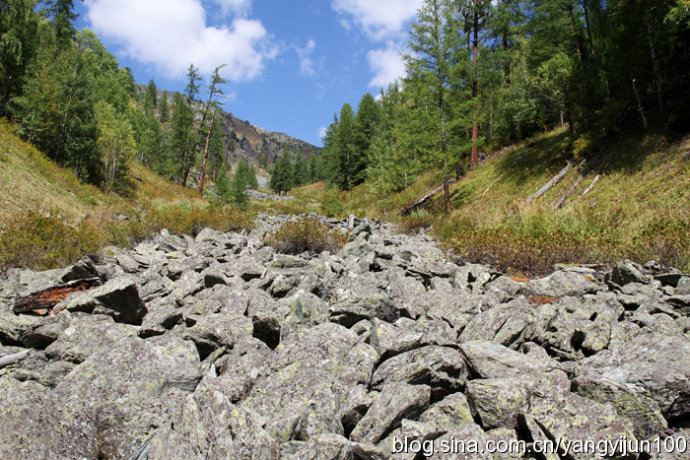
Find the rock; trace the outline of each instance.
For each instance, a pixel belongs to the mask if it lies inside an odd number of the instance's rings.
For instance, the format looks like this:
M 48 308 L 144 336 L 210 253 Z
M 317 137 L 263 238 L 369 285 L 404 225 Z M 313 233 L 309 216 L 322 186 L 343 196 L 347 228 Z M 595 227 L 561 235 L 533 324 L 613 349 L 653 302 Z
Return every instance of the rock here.
M 528 373 L 542 373 L 551 371 L 559 368 L 558 363 L 547 357 L 537 358 L 514 351 L 496 343 L 485 341 L 474 341 L 464 343 L 459 347 L 466 360 L 469 368 L 470 374 L 478 378 L 490 379 L 495 378 L 507 378 Z
M 95 353 L 102 352 L 106 353 L 113 349 L 119 341 L 137 336 L 137 330 L 133 326 L 116 323 L 110 316 L 100 315 L 87 315 L 81 316 L 77 314 L 69 325 L 45 351 L 47 357 L 53 360 L 60 360 L 80 364 Z
M 252 460 L 278 459 L 279 445 L 262 428 L 252 413 L 232 404 L 222 392 L 217 390 L 211 385 L 186 397 L 181 413 L 171 421 L 166 421 L 152 439 L 148 453 L 148 460 L 188 459 L 193 460 L 222 460 L 236 458 Z
M 487 444 L 487 439 L 486 435 L 478 425 L 472 423 L 461 426 L 461 428 L 452 430 L 435 440 L 433 446 L 434 453 L 428 457 L 435 460 L 462 460 L 466 459 L 479 460 L 493 460 L 493 456 L 483 450 Z
M 179 412 L 187 395 L 194 391 L 201 377 L 199 358 L 193 344 L 173 337 L 169 337 L 157 343 L 134 338 L 123 340 L 112 348 L 92 355 L 62 380 L 54 390 L 54 395 L 65 403 L 66 418 L 84 416 L 95 421 L 98 433 L 99 457 L 106 459 L 127 459 L 143 444 L 156 426 L 161 426 Z
M 467 395 L 470 406 L 480 422 L 482 427 L 487 430 L 500 427 L 513 428 L 517 427 L 518 414 L 528 403 L 529 394 L 522 380 L 515 378 L 505 378 L 503 379 L 483 379 L 470 381 L 467 385 Z
M 67 283 L 74 281 L 96 278 L 100 277 L 99 276 L 98 270 L 92 259 L 88 257 L 84 257 L 78 262 L 70 267 L 64 269 L 60 277 L 60 282 Z
M 373 320 L 370 334 L 368 340 L 382 358 L 386 358 L 427 345 L 451 346 L 455 345 L 457 333 L 444 321 L 423 318 L 417 321 L 406 318 L 401 318 L 393 324 L 387 323 L 378 319 Z
M 621 416 L 625 417 L 632 422 L 635 435 L 638 439 L 651 439 L 656 436 L 660 436 L 668 429 L 668 424 L 662 415 L 658 404 L 649 397 L 638 393 L 624 386 L 603 378 L 581 377 L 574 380 L 573 385 L 576 393 L 589 399 L 604 404 L 611 404 Z
M 336 434 L 322 434 L 311 438 L 292 453 L 280 455 L 282 460 L 355 460 L 353 444 L 345 438 Z
M 251 337 L 253 332 L 253 324 L 250 318 L 243 316 L 217 313 L 211 315 L 189 318 L 188 321 L 193 321 L 195 324 L 184 332 L 183 338 L 192 341 L 196 345 L 201 361 L 209 355 L 217 349 L 223 346 L 230 348 L 234 346 L 237 341 Z
M 112 280 L 101 286 L 91 290 L 83 294 L 74 296 L 66 302 L 65 309 L 72 312 L 83 312 L 93 314 L 105 314 L 113 317 L 116 322 L 131 324 L 141 324 L 147 310 L 140 296 L 135 280 L 129 277 L 120 277 Z
M 465 342 L 479 340 L 487 340 L 499 343 L 508 347 L 516 347 L 524 342 L 523 331 L 533 320 L 533 308 L 523 299 L 518 299 L 482 312 L 472 317 L 460 335 L 459 342 Z
M 0 310 L 0 344 L 7 345 L 17 345 L 21 344 L 21 338 L 41 325 L 42 321 L 37 317 L 22 315 L 19 316 L 14 314 L 8 310 Z
M 298 431 L 303 434 L 313 435 L 325 432 L 340 434 L 344 433 L 338 414 L 346 401 L 351 387 L 360 384 L 368 383 L 377 355 L 361 360 L 361 344 L 354 332 L 333 323 L 325 323 L 308 329 L 300 329 L 289 335 L 275 350 L 270 361 L 263 367 L 261 375 L 248 394 L 239 405 L 256 414 L 260 423 L 265 426 L 266 431 L 282 443 L 293 439 Z M 311 414 L 326 415 L 328 420 L 312 418 Z
M 60 398 L 38 383 L 29 381 L 22 383 L 10 378 L 0 378 L 0 454 L 0 458 L 9 459 L 59 459 L 70 460 L 95 459 L 99 457 L 99 449 L 95 426 L 82 413 L 67 417 Z
M 387 384 L 395 382 L 403 382 L 414 385 L 429 385 L 434 396 L 450 394 L 460 391 L 464 386 L 468 372 L 462 355 L 455 349 L 437 346 L 426 346 L 421 348 L 400 354 L 382 363 L 375 371 L 372 380 L 372 384 L 375 389 L 381 389 Z
M 590 275 L 583 275 L 578 273 L 557 271 L 552 274 L 544 278 L 532 280 L 528 282 L 522 287 L 521 291 L 524 295 L 531 296 L 553 297 L 558 298 L 568 296 L 580 296 L 585 294 L 592 293 L 602 290 L 602 286 L 596 283 L 594 278 Z
M 636 440 L 630 421 L 616 413 L 612 406 L 598 403 L 566 391 L 554 392 L 544 392 L 534 391 L 531 397 L 529 409 L 521 414 L 522 422 L 533 438 L 544 440 L 545 434 L 551 441 L 564 443 L 590 440 L 595 443 L 607 440 L 625 439 L 631 442 Z M 572 451 L 569 456 L 574 459 L 592 459 L 591 453 L 583 453 Z
M 636 283 L 647 284 L 651 281 L 652 277 L 644 273 L 644 269 L 640 265 L 628 260 L 624 260 L 616 264 L 611 273 L 611 281 L 620 286 L 623 286 L 629 283 L 636 282 Z
M 340 410 L 340 419 L 346 435 L 348 436 L 366 413 L 376 399 L 380 396 L 380 392 L 367 392 L 364 386 L 358 384 L 350 393 L 345 404 Z
M 389 432 L 398 427 L 404 418 L 413 418 L 419 415 L 428 407 L 431 395 L 431 387 L 424 385 L 409 385 L 405 383 L 393 383 L 383 386 L 380 395 L 357 425 L 351 434 L 350 439 L 357 442 L 377 443 Z
M 457 429 L 469 423 L 474 423 L 473 417 L 466 396 L 461 393 L 455 393 L 445 397 L 445 398 L 434 404 L 420 416 L 419 421 L 423 423 L 433 424 L 445 430 Z
M 676 295 L 683 295 L 685 296 L 690 295 L 690 277 L 686 276 L 682 276 L 678 283 L 674 291 Z
M 608 380 L 652 399 L 656 402 L 666 418 L 683 417 L 690 413 L 690 368 L 687 364 L 687 358 L 690 354 L 690 341 L 681 336 L 652 333 L 641 333 L 633 340 L 618 348 L 605 351 L 582 361 L 578 376 Z

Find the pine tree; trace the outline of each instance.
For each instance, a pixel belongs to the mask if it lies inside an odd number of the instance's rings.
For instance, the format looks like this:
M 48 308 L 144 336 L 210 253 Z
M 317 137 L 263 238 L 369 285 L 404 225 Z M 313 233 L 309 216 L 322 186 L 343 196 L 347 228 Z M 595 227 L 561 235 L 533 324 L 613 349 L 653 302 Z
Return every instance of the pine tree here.
M 145 92 L 144 97 L 144 108 L 145 112 L 150 114 L 154 114 L 157 108 L 158 104 L 158 91 L 155 83 L 152 79 L 148 85 Z
M 222 203 L 226 204 L 230 204 L 232 201 L 232 189 L 231 184 L 227 176 L 227 170 L 224 165 L 217 173 L 217 178 L 215 182 L 215 193 L 218 198 Z
M 170 146 L 178 168 L 178 172 L 177 177 L 180 184 L 185 185 L 189 172 L 194 161 L 194 139 L 193 126 L 194 114 L 183 96 L 179 93 L 175 93 L 174 100 L 174 110 L 171 129 L 171 139 Z
M 37 44 L 38 15 L 34 11 L 36 4 L 36 0 L 6 0 L 0 7 L 0 116 L 7 115 L 8 111 L 7 105 L 11 98 L 20 94 L 24 76 L 27 66 L 34 57 L 36 52 Z
M 169 112 L 168 91 L 163 91 L 158 105 L 159 107 L 159 118 L 161 123 L 164 123 L 168 121 L 170 116 Z
M 333 180 L 341 190 L 351 190 L 357 183 L 357 172 L 356 168 L 357 162 L 357 147 L 355 142 L 356 128 L 352 107 L 346 103 L 341 110 L 334 141 L 334 149 L 336 160 L 336 174 Z
M 104 101 L 99 101 L 94 108 L 98 127 L 98 137 L 97 144 L 103 164 L 104 172 L 104 184 L 106 189 L 124 195 L 129 194 L 132 185 L 128 177 L 130 161 L 134 158 L 136 147 L 133 130 L 127 118 L 123 114 L 118 114 L 112 106 Z
M 380 107 L 373 97 L 370 93 L 366 93 L 361 100 L 358 109 L 355 119 L 356 133 L 355 140 L 356 148 L 354 162 L 354 167 L 355 185 L 364 181 L 366 177 L 366 171 L 369 161 L 369 150 L 380 121 Z
M 250 164 L 249 167 L 247 178 L 247 184 L 249 188 L 253 189 L 257 189 L 259 186 L 255 168 L 253 164 Z
M 297 153 L 295 160 L 293 164 L 294 176 L 294 186 L 300 186 L 305 185 L 309 183 L 309 168 L 308 164 L 303 156 Z
M 56 40 L 59 47 L 63 48 L 74 39 L 76 33 L 73 24 L 74 20 L 78 17 L 74 10 L 74 0 L 51 0 L 48 4 L 48 10 L 54 22 Z
M 318 182 L 322 179 L 321 172 L 320 158 L 316 155 L 312 155 L 309 161 L 309 182 L 314 183 Z
M 193 103 L 197 101 L 199 93 L 201 83 L 202 79 L 198 68 L 194 64 L 190 64 L 187 73 L 187 84 L 185 88 L 185 92 L 187 104 L 191 107 Z
M 270 181 L 270 188 L 276 193 L 280 194 L 288 192 L 292 189 L 293 183 L 293 176 L 291 156 L 289 152 L 285 151 L 278 159 L 274 166 Z
M 249 201 L 247 193 L 246 170 L 241 170 L 238 168 L 235 173 L 233 179 L 231 186 L 231 201 L 233 205 L 241 209 L 247 209 L 248 203 Z
M 449 93 L 452 89 L 452 79 L 459 49 L 460 26 L 456 13 L 456 7 L 448 0 L 426 0 L 419 12 L 418 22 L 414 24 L 410 37 L 410 46 L 414 54 L 405 57 L 411 78 L 415 78 L 431 91 L 431 97 L 434 103 L 437 120 L 435 124 L 438 128 L 438 142 L 439 164 L 443 170 L 444 180 L 444 202 L 447 213 L 450 207 L 449 180 L 452 168 L 459 159 L 449 156 L 448 122 L 450 117 Z

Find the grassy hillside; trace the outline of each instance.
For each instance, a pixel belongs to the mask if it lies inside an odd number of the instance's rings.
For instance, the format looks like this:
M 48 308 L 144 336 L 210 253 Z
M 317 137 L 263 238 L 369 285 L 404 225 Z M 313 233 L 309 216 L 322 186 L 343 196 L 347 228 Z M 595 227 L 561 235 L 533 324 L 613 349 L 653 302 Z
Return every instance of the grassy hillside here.
M 433 225 L 435 235 L 460 255 L 470 260 L 491 263 L 509 270 L 531 273 L 549 270 L 555 262 L 607 263 L 620 258 L 630 258 L 643 262 L 652 259 L 690 270 L 690 137 L 671 139 L 658 134 L 638 135 L 602 143 L 584 137 L 571 145 L 566 132 L 560 130 L 540 135 L 530 140 L 492 154 L 478 167 L 451 188 L 452 211 L 449 217 L 442 216 L 442 194 L 437 195 L 426 207 L 405 218 L 398 217 L 399 210 L 439 185 L 441 179 L 431 172 L 420 177 L 414 185 L 398 194 L 379 196 L 365 184 L 349 193 L 341 193 L 337 197 L 344 205 L 341 213 L 351 212 L 397 221 L 407 230 Z M 526 201 L 571 161 L 578 166 L 584 160 L 583 166 L 573 168 L 560 183 L 532 203 Z M 324 207 L 330 201 L 333 208 L 334 192 L 323 192 L 321 198 Z M 561 210 L 553 207 L 565 194 L 567 198 Z
M 131 178 L 134 185 L 131 197 L 126 198 L 104 192 L 96 187 L 81 183 L 71 171 L 58 166 L 33 147 L 18 138 L 10 125 L 0 119 L 0 270 L 17 266 L 40 268 L 51 268 L 68 264 L 83 255 L 110 244 L 125 246 L 165 228 L 178 233 L 191 233 L 196 227 L 207 226 L 226 230 L 251 226 L 251 220 L 244 214 L 231 208 L 212 206 L 195 192 L 167 181 L 137 163 L 131 164 Z

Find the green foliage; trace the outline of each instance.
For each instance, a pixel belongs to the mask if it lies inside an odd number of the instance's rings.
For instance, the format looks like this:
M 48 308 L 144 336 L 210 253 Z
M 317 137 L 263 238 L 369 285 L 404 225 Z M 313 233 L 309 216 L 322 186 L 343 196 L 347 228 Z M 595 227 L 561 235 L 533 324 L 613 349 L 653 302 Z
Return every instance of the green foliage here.
M 185 90 L 187 100 L 187 104 L 191 106 L 193 102 L 197 101 L 199 93 L 200 88 L 200 84 L 202 80 L 198 67 L 194 66 L 194 64 L 190 64 L 187 73 L 187 77 L 188 81 Z
M 105 189 L 125 195 L 129 193 L 132 186 L 129 179 L 129 164 L 134 158 L 136 147 L 133 130 L 127 118 L 122 114 L 117 113 L 113 106 L 104 101 L 100 101 L 96 104 L 95 113 L 98 129 L 98 138 L 97 143 L 104 170 L 103 176 Z
M 168 102 L 169 96 L 167 91 L 163 91 L 160 100 L 158 104 L 159 108 L 159 118 L 161 123 L 164 123 L 168 121 L 170 116 L 169 101 Z
M 298 154 L 295 158 L 294 162 L 292 166 L 294 173 L 294 183 L 293 185 L 298 187 L 304 185 L 308 184 L 310 181 L 309 166 L 306 160 L 303 156 Z
M 152 79 L 147 86 L 144 95 L 144 111 L 148 114 L 154 114 L 158 106 L 158 91 L 155 83 Z
M 327 252 L 336 253 L 349 241 L 350 236 L 335 229 L 331 229 L 320 221 L 316 219 L 302 219 L 296 222 L 288 222 L 284 224 L 274 233 L 266 237 L 265 244 L 272 247 L 279 253 L 298 255 L 307 252 L 317 253 Z
M 253 164 L 250 164 L 249 167 L 247 175 L 247 186 L 252 189 L 256 189 L 259 187 L 259 183 L 257 177 L 255 168 Z
M 174 111 L 172 121 L 170 136 L 170 149 L 175 162 L 178 166 L 178 177 L 183 186 L 185 185 L 188 174 L 195 160 L 195 154 L 194 149 L 196 138 L 193 130 L 194 114 L 184 97 L 180 93 L 175 93 L 174 98 Z
M 242 169 L 238 168 L 235 173 L 230 187 L 231 191 L 231 203 L 235 206 L 246 211 L 249 201 L 247 193 L 247 181 L 248 167 L 243 167 Z
M 278 159 L 273 168 L 269 185 L 274 192 L 280 194 L 288 192 L 292 189 L 294 182 L 294 173 L 292 165 L 291 156 L 289 152 L 284 152 Z
M 340 218 L 345 216 L 347 209 L 339 191 L 335 189 L 330 189 L 323 196 L 321 204 L 321 211 L 328 217 Z
M 97 132 L 93 109 L 93 92 L 84 58 L 74 46 L 61 51 L 50 46 L 40 50 L 36 60 L 30 65 L 22 96 L 16 99 L 22 132 L 29 140 L 52 159 L 60 164 L 73 168 L 82 179 L 92 183 L 101 183 L 100 162 L 96 145 Z
M 35 12 L 36 0 L 5 0 L 0 7 L 0 116 L 8 114 L 7 105 L 11 97 L 19 94 L 26 68 L 35 55 L 37 44 L 38 16 Z

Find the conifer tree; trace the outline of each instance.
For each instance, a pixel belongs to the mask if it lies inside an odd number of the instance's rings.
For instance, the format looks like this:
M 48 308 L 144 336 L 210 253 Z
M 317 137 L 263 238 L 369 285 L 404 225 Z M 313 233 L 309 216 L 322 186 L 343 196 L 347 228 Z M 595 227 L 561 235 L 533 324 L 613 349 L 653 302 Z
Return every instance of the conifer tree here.
M 164 123 L 168 121 L 170 116 L 169 111 L 168 92 L 164 90 L 160 98 L 159 107 L 159 118 L 161 123 Z
M 144 96 L 144 111 L 150 114 L 154 114 L 157 108 L 158 104 L 158 91 L 155 83 L 152 79 L 147 86 Z
M 291 191 L 293 184 L 293 176 L 291 156 L 289 152 L 285 151 L 278 159 L 274 166 L 270 181 L 270 188 L 276 193 L 281 194 Z
M 171 149 L 177 164 L 178 170 L 177 178 L 180 184 L 186 185 L 187 178 L 194 161 L 194 139 L 193 126 L 194 114 L 183 96 L 179 93 L 175 93 L 174 100 L 174 110 L 171 129 Z
M 306 185 L 309 181 L 309 168 L 308 164 L 303 156 L 297 153 L 295 160 L 293 164 L 294 176 L 294 185 L 299 186 Z
M 366 177 L 366 171 L 369 161 L 369 150 L 380 121 L 380 107 L 373 97 L 370 93 L 365 93 L 360 102 L 355 120 L 356 134 L 355 138 L 356 148 L 354 162 L 354 167 L 355 185 L 363 182 Z
M 231 185 L 231 201 L 233 205 L 241 209 L 247 209 L 249 200 L 247 193 L 246 168 L 241 170 L 238 168 L 235 173 Z
M 249 166 L 247 178 L 247 186 L 252 189 L 257 189 L 259 186 L 255 168 L 253 164 L 250 164 Z
M 74 10 L 74 0 L 51 0 L 48 4 L 48 10 L 53 20 L 56 40 L 58 47 L 63 48 L 75 38 L 75 29 L 73 25 L 74 20 L 78 17 Z
M 352 107 L 347 103 L 342 107 L 333 145 L 336 159 L 336 173 L 334 177 L 334 181 L 340 189 L 349 190 L 357 184 L 357 172 L 356 168 L 357 162 L 357 147 L 355 142 L 356 128 Z

